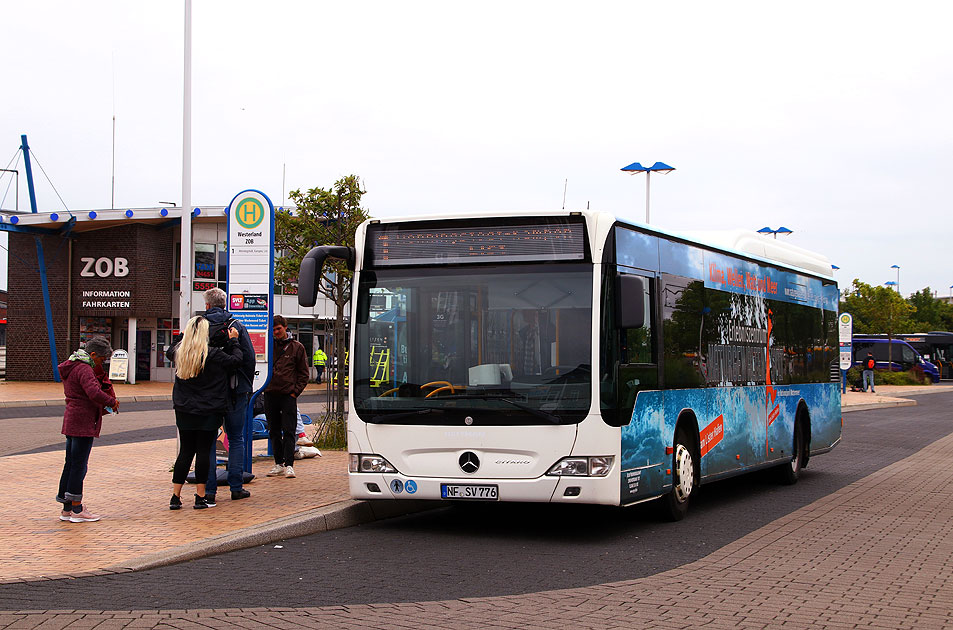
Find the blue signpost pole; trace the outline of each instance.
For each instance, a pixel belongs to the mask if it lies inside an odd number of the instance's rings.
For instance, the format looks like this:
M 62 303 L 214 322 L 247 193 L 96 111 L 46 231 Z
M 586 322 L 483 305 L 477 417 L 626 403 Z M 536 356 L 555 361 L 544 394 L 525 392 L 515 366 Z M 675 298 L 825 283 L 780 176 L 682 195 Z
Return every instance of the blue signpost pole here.
M 58 367 L 59 362 L 56 348 L 52 317 L 51 305 L 43 245 L 38 235 L 35 239 L 37 251 L 37 259 L 44 305 L 48 339 L 53 377 L 55 382 L 61 382 Z M 31 210 L 34 214 L 38 212 L 27 137 L 24 133 L 21 137 L 22 144 L 21 149 L 23 154 L 31 206 Z

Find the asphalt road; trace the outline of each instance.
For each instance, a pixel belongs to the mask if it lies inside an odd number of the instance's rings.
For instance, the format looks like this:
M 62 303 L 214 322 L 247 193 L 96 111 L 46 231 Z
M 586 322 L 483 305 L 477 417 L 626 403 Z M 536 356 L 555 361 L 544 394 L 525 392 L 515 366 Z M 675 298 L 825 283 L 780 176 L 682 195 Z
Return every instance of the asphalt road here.
M 765 524 L 915 452 L 953 430 L 953 393 L 919 396 L 919 406 L 850 413 L 845 416 L 844 441 L 831 453 L 813 458 L 796 486 L 778 486 L 769 473 L 758 473 L 705 486 L 686 519 L 678 523 L 660 523 L 648 507 L 621 509 L 578 506 L 484 504 L 445 508 L 402 518 L 309 536 L 138 573 L 0 586 L 0 609 L 89 609 L 108 610 L 345 605 L 363 603 L 435 600 L 506 595 L 591 585 L 648 576 L 696 560 Z
M 64 448 L 65 437 L 61 433 L 64 406 L 49 407 L 0 408 L 0 456 L 60 450 Z M 100 437 L 94 442 L 94 447 L 125 443 L 149 441 L 176 437 L 174 412 L 170 400 L 135 403 L 122 403 L 119 414 L 105 416 Z M 323 397 L 312 395 L 303 397 L 300 406 L 301 411 L 315 419 L 319 418 L 325 407 Z

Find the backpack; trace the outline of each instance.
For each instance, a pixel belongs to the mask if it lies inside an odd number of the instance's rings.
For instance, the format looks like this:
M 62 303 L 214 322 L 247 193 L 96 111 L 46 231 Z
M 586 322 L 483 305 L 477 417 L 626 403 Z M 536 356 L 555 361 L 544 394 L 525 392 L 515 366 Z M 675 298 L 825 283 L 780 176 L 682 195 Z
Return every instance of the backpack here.
M 224 322 L 216 323 L 209 322 L 209 345 L 213 347 L 223 348 L 229 340 L 227 329 L 237 321 L 233 318 L 230 318 Z
M 866 369 L 870 369 L 870 370 L 874 369 L 875 365 L 875 361 L 872 357 L 868 357 L 865 362 Z

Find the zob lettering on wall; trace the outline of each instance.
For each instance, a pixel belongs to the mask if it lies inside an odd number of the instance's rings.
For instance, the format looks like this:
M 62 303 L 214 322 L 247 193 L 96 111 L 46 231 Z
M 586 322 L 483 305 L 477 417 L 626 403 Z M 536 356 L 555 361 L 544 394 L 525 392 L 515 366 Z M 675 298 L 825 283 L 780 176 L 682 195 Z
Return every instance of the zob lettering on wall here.
M 102 278 L 111 277 L 126 277 L 130 271 L 127 259 L 122 257 L 111 258 L 105 257 L 96 258 L 88 257 L 84 257 L 80 259 L 83 266 L 80 272 L 80 277 L 98 277 Z

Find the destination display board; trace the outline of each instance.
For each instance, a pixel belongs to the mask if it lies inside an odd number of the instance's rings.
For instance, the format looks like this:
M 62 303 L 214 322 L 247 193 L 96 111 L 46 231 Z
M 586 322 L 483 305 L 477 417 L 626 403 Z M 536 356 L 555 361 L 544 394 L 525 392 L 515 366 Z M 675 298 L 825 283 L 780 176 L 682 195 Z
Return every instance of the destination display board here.
M 479 226 L 439 227 L 397 223 L 369 226 L 367 234 L 367 248 L 370 266 L 380 267 L 412 265 L 503 262 L 523 262 L 580 261 L 586 258 L 586 234 L 584 220 L 574 217 L 545 217 L 531 222 L 486 224 Z

